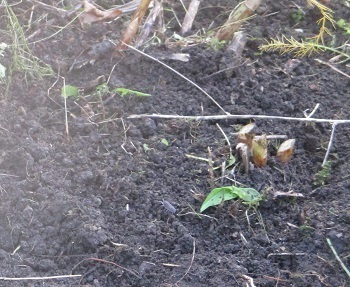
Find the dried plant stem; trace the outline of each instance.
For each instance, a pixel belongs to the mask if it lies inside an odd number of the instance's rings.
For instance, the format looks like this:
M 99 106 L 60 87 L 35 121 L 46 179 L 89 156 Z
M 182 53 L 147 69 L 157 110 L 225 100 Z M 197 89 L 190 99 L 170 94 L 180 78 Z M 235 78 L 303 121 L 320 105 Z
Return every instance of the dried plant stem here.
M 131 115 L 127 117 L 131 119 L 142 118 L 152 118 L 175 119 L 183 119 L 199 121 L 204 120 L 216 120 L 239 119 L 253 119 L 280 120 L 291 121 L 310 122 L 320 123 L 343 124 L 350 124 L 350 120 L 323 119 L 313 118 L 306 118 L 288 117 L 278 116 L 256 115 L 236 115 L 228 114 L 224 115 L 204 116 L 189 116 L 173 115 L 151 114 L 142 114 L 138 115 Z
M 305 122 L 324 123 L 328 123 L 332 124 L 332 131 L 330 139 L 325 157 L 322 165 L 323 167 L 326 163 L 333 145 L 333 141 L 336 128 L 337 124 L 350 124 L 350 120 L 323 119 L 312 118 L 308 117 L 304 118 L 286 117 L 280 116 L 251 115 L 227 115 L 205 116 L 190 116 L 168 115 L 153 114 L 151 115 L 144 114 L 142 115 L 131 115 L 127 118 L 143 118 L 147 117 L 152 118 L 175 119 L 186 119 L 199 121 L 202 120 L 210 120 L 233 119 L 264 119 L 275 120 L 296 121 Z
M 194 260 L 195 254 L 196 246 L 195 242 L 196 244 L 194 237 L 193 240 L 193 250 L 190 264 L 184 275 L 175 283 L 176 287 L 178 283 L 184 279 L 189 272 L 192 266 Z
M 148 8 L 151 1 L 152 0 L 141 0 L 141 1 L 133 15 L 127 28 L 124 32 L 121 43 L 117 46 L 116 51 L 120 51 L 124 49 L 125 46 L 128 46 L 125 44 L 130 44 L 132 40 L 135 36 L 142 20 L 147 11 Z
M 148 58 L 162 65 L 190 83 L 207 96 L 218 108 L 226 114 L 228 114 L 214 98 L 210 95 L 203 89 L 197 84 L 192 81 L 183 75 L 179 72 L 169 66 L 157 59 L 145 53 L 126 43 L 121 41 L 122 44 Z M 144 117 L 150 117 L 145 115 Z
M 333 142 L 336 128 L 337 124 L 335 123 L 333 123 L 332 126 L 332 130 L 326 153 L 326 154 L 323 161 L 322 166 L 323 167 L 327 164 L 328 158 L 333 145 Z
M 98 258 L 86 258 L 84 259 L 78 263 L 73 267 L 72 271 L 78 267 L 78 266 L 84 262 L 89 261 L 94 261 L 103 263 L 115 266 L 129 273 L 130 273 L 138 278 L 140 278 L 140 277 L 136 272 L 126 268 L 114 262 L 113 262 Z
M 341 266 L 348 276 L 350 279 L 350 272 L 349 270 L 342 261 L 338 254 L 337 253 L 330 239 L 327 238 L 326 240 L 335 257 Z
M 14 278 L 4 277 L 0 277 L 0 281 L 16 281 L 33 280 L 47 280 L 56 279 L 73 278 L 80 277 L 83 275 L 58 275 L 60 276 L 56 276 L 38 277 L 32 277 Z
M 145 22 L 144 27 L 144 28 L 140 33 L 136 41 L 135 46 L 138 47 L 145 43 L 155 23 L 157 18 L 163 13 L 163 9 L 162 4 L 163 6 L 163 0 L 157 0 L 159 1 L 154 1 L 154 6 L 150 12 Z
M 261 0 L 245 0 L 237 6 L 235 10 L 231 12 L 229 18 L 226 22 L 219 30 L 216 35 L 217 39 L 220 41 L 224 40 L 228 41 L 232 39 L 233 35 L 239 28 L 242 25 L 243 21 L 247 19 L 257 8 L 260 4 Z
M 64 103 L 65 120 L 65 129 L 67 137 L 69 136 L 69 131 L 68 118 L 67 101 L 66 88 L 65 79 L 66 78 L 62 77 L 63 83 L 63 87 Z
M 192 0 L 190 4 L 183 22 L 181 29 L 181 35 L 182 35 L 186 34 L 189 30 L 191 30 L 193 22 L 197 13 L 200 3 L 200 1 L 198 0 Z
M 327 62 L 325 62 L 319 59 L 316 59 L 314 60 L 322 64 L 326 65 L 332 69 L 333 70 L 337 72 L 350 79 L 350 75 L 347 74 L 343 72 L 334 66 Z M 350 55 L 349 58 L 350 60 Z

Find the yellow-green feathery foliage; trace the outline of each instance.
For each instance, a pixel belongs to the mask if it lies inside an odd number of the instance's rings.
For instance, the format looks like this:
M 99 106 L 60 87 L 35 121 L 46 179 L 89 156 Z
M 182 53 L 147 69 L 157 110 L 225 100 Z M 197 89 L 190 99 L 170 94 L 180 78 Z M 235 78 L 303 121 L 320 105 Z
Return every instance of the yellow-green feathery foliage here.
M 334 29 L 335 25 L 335 21 L 333 18 L 333 11 L 328 7 L 320 3 L 316 0 L 306 0 L 308 4 L 312 7 L 317 7 L 319 10 L 322 16 L 317 22 L 317 24 L 321 26 L 320 27 L 319 33 L 315 36 L 313 38 L 317 44 L 320 42 L 324 45 L 324 34 L 332 35 L 331 34 L 330 29 L 326 27 L 328 21 L 333 27 Z
M 306 0 L 308 4 L 312 7 L 316 7 L 320 12 L 322 16 L 317 22 L 318 25 L 320 25 L 319 33 L 313 37 L 309 38 L 305 41 L 299 41 L 292 37 L 288 38 L 282 34 L 282 37 L 273 39 L 269 42 L 269 41 L 258 48 L 262 51 L 278 51 L 283 54 L 286 53 L 294 53 L 295 56 L 301 57 L 315 53 L 322 52 L 327 50 L 345 57 L 345 61 L 350 60 L 350 55 L 344 52 L 339 48 L 333 48 L 329 47 L 324 44 L 324 37 L 326 34 L 331 35 L 331 32 L 327 25 L 329 22 L 334 28 L 335 22 L 333 18 L 333 11 L 329 8 L 316 0 Z

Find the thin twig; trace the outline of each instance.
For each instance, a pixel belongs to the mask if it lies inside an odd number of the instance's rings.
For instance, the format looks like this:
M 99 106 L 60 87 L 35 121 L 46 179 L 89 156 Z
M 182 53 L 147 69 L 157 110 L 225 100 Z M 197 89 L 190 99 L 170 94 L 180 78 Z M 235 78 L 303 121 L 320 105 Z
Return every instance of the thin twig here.
M 350 272 L 349 270 L 342 261 L 338 254 L 337 253 L 330 239 L 327 238 L 326 240 L 335 257 L 341 266 L 348 276 L 350 279 Z
M 326 153 L 326 154 L 323 161 L 322 166 L 323 167 L 327 164 L 328 158 L 333 145 L 333 141 L 334 137 L 337 124 L 338 123 L 333 123 L 332 126 L 332 130 Z
M 176 285 L 185 278 L 185 277 L 189 272 L 192 266 L 194 260 L 195 254 L 195 248 L 196 250 L 195 246 L 196 248 L 195 243 L 195 239 L 193 239 L 193 249 L 191 261 L 189 266 L 185 273 L 175 284 Z
M 335 71 L 350 79 L 350 75 L 347 74 L 343 72 L 334 66 L 329 63 L 323 61 L 319 59 L 316 59 L 314 60 L 320 63 L 328 66 Z
M 140 278 L 140 277 L 137 273 L 126 268 L 113 262 L 102 259 L 96 258 L 87 258 L 85 259 L 84 259 L 74 266 L 72 270 L 73 270 L 79 266 L 81 264 L 86 261 L 95 261 L 104 263 L 113 265 L 119 268 L 132 274 L 138 278 Z
M 323 119 L 313 118 L 303 118 L 291 117 L 277 116 L 255 115 L 233 115 L 229 114 L 225 115 L 203 116 L 187 116 L 173 115 L 151 114 L 142 114 L 138 115 L 131 115 L 127 117 L 131 119 L 144 118 L 152 118 L 175 119 L 185 119 L 198 121 L 205 120 L 215 120 L 238 119 L 260 119 L 277 120 L 296 121 L 307 122 L 324 123 L 345 124 L 349 124 L 350 120 Z
M 8 174 L 0 173 L 0 176 L 15 177 L 19 177 L 20 176 Z
M 65 129 L 67 137 L 69 136 L 69 131 L 68 118 L 67 101 L 67 97 L 68 97 L 66 93 L 66 88 L 65 79 L 66 78 L 62 77 L 63 83 L 63 88 L 64 104 L 65 120 Z
M 218 123 L 216 124 L 219 129 L 223 135 L 229 147 L 230 153 L 231 156 L 232 154 L 232 148 L 229 140 L 227 136 Z
M 58 276 L 37 277 L 30 277 L 14 278 L 4 277 L 0 277 L 0 280 L 5 281 L 16 281 L 33 280 L 45 280 L 56 279 L 71 278 L 80 277 L 83 275 L 60 275 Z
M 305 111 L 304 112 L 305 117 L 307 118 L 311 118 L 315 113 L 319 107 L 320 105 L 321 104 L 317 103 L 314 108 L 311 112 L 310 114 L 307 114 L 308 109 Z
M 172 68 L 166 64 L 155 58 L 139 50 L 128 44 L 121 41 L 119 42 L 121 42 L 126 46 L 131 49 L 152 60 L 162 65 L 170 70 L 176 74 L 190 83 L 206 95 L 218 108 L 226 114 L 228 115 L 230 113 L 227 113 L 215 99 L 211 96 L 202 88 L 197 84 L 192 81 L 183 75 L 179 72 Z

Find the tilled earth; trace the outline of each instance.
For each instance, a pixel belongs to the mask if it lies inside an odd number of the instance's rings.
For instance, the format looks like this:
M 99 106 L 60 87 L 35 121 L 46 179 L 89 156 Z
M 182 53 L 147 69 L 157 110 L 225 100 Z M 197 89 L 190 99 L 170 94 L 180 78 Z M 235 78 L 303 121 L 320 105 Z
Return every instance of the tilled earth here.
M 215 167 L 229 160 L 229 148 L 218 124 L 235 147 L 237 130 L 251 121 L 241 119 L 198 121 L 153 118 L 129 119 L 133 114 L 196 115 L 219 115 L 223 112 L 204 94 L 191 84 L 155 61 L 129 50 L 111 60 L 111 55 L 69 73 L 62 73 L 67 84 L 82 88 L 102 74 L 108 81 L 108 88 L 81 92 L 79 99 L 67 98 L 69 136 L 66 131 L 64 101 L 60 94 L 63 83 L 61 77 L 32 78 L 29 73 L 13 72 L 9 98 L 5 99 L 5 84 L 1 85 L 0 140 L 0 286 L 255 286 L 349 286 L 349 278 L 336 260 L 326 239 L 330 240 L 345 265 L 350 267 L 350 175 L 350 130 L 347 124 L 337 125 L 330 158 L 330 174 L 320 173 L 332 128 L 330 123 L 303 123 L 298 121 L 256 120 L 257 134 L 282 135 L 296 139 L 295 153 L 289 163 L 282 165 L 274 157 L 279 140 L 270 141 L 267 167 L 252 169 L 248 175 L 240 173 L 239 166 L 227 168 L 225 178 L 217 169 L 213 180 L 207 161 L 209 146 Z M 294 35 L 296 28 L 304 29 L 303 36 L 318 32 L 314 22 L 319 18 L 318 12 L 307 7 L 304 1 L 294 1 L 305 9 L 306 17 L 297 23 L 290 17 L 295 8 L 290 1 L 265 1 L 257 11 L 257 16 L 243 26 L 249 38 L 240 63 L 231 73 L 219 72 L 230 55 L 223 49 L 217 51 L 207 44 L 166 43 L 161 45 L 149 45 L 145 51 L 151 53 L 190 53 L 190 60 L 186 62 L 167 60 L 163 61 L 207 91 L 227 113 L 243 115 L 267 115 L 303 118 L 305 110 L 320 106 L 312 117 L 328 119 L 350 119 L 350 79 L 309 58 L 304 58 L 291 69 L 286 68 L 293 56 L 259 52 L 258 47 L 264 37 L 274 37 L 281 34 Z M 35 55 L 58 71 L 59 67 L 69 67 L 80 52 L 104 39 L 118 39 L 129 18 L 125 16 L 111 23 L 96 23 L 84 30 L 75 22 L 52 37 L 29 46 Z M 237 182 L 261 191 L 265 200 L 255 209 L 232 201 L 205 211 L 203 216 L 196 214 L 201 205 L 198 194 L 207 195 L 212 188 Z M 21 25 L 27 25 L 30 17 L 34 24 L 25 33 L 32 36 L 30 43 L 48 37 L 67 22 L 37 7 L 30 13 L 32 5 L 26 1 L 13 7 Z M 205 1 L 201 3 L 192 33 L 211 24 L 215 27 L 223 23 L 237 1 Z M 350 11 L 345 1 L 331 1 L 327 4 L 335 11 L 335 19 L 350 19 Z M 180 30 L 171 9 L 164 14 L 168 29 L 167 38 Z M 112 92 L 118 86 L 153 95 L 149 98 L 130 95 L 122 97 Z M 164 6 L 172 9 L 179 19 L 183 19 L 184 11 L 179 1 L 165 1 Z M 334 32 L 335 47 L 348 40 L 340 29 Z M 275 197 L 276 192 L 302 193 L 303 197 Z M 169 202 L 177 209 L 174 215 L 162 205 L 163 199 Z M 82 276 L 60 279 L 47 279 L 43 277 L 71 274 Z M 14 60 L 8 51 L 0 61 L 9 65 Z M 321 54 L 313 56 L 325 60 L 332 55 Z M 4 32 L 0 42 L 7 42 L 10 38 Z M 342 64 L 340 69 L 349 74 L 350 69 Z M 25 277 L 42 277 L 36 280 L 20 279 Z M 45 1 L 51 5 L 60 5 L 52 1 Z M 4 15 L 0 21 L 5 28 Z

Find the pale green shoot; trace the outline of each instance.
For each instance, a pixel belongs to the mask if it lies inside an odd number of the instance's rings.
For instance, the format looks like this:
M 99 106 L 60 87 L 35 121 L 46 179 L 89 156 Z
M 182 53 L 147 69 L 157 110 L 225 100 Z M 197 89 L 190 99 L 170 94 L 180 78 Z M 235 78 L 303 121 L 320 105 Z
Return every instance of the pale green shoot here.
M 113 90 L 114 93 L 118 93 L 121 97 L 123 97 L 127 95 L 134 95 L 140 97 L 149 97 L 153 95 L 145 93 L 144 93 L 137 91 L 124 88 L 117 88 Z

